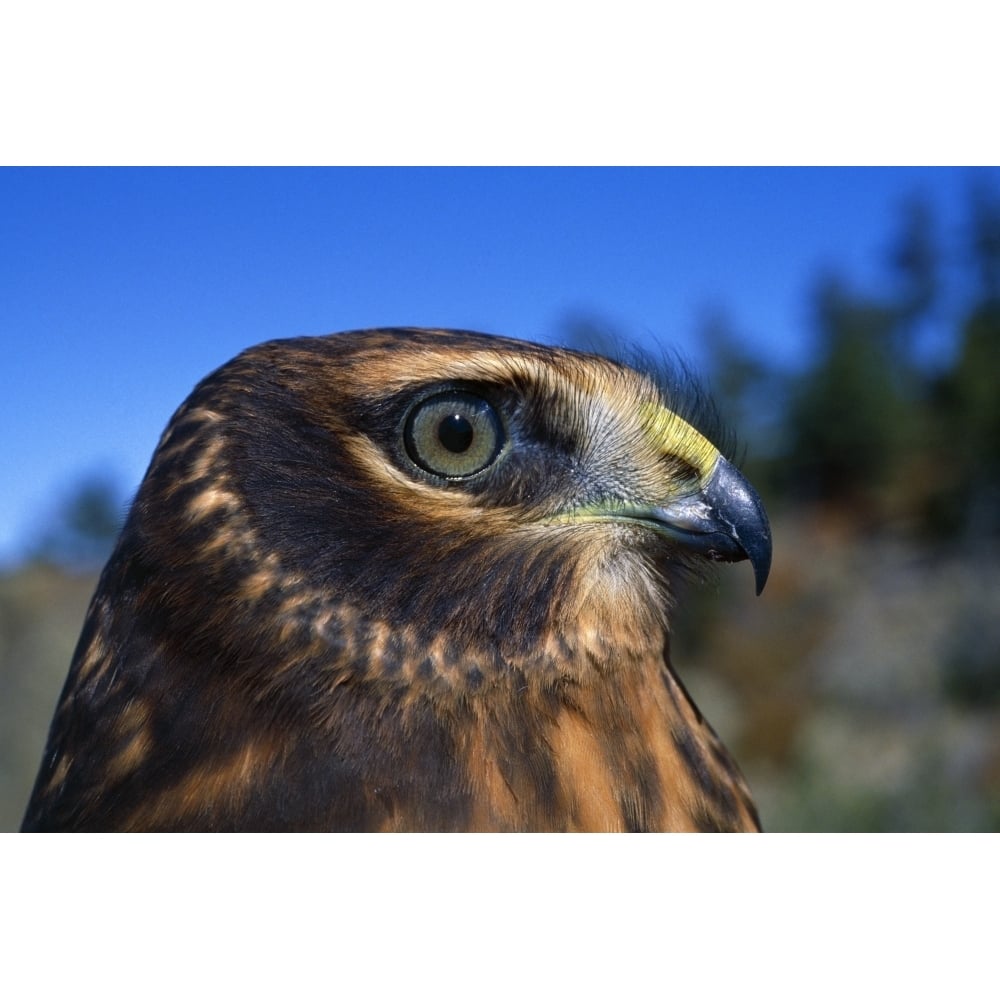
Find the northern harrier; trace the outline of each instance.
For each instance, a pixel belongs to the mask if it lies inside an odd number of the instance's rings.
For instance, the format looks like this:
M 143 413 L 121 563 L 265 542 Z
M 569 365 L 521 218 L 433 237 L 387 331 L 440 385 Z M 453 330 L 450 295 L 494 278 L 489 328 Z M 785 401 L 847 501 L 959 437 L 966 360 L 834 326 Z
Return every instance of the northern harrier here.
M 759 593 L 769 572 L 771 544 L 767 518 L 756 493 L 654 378 L 600 357 L 465 332 L 393 328 L 271 342 L 248 350 L 201 382 L 173 418 L 162 437 L 90 606 L 24 822 L 24 830 L 656 831 L 757 829 L 757 814 L 739 769 L 685 692 L 667 659 L 675 572 L 698 560 L 751 560 Z

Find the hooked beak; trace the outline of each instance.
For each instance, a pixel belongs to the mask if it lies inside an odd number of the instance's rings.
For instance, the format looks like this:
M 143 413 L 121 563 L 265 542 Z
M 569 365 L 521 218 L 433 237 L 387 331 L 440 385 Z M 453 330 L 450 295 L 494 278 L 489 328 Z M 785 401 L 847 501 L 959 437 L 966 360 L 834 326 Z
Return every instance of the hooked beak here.
M 643 512 L 641 519 L 668 536 L 678 544 L 712 560 L 733 562 L 748 559 L 754 571 L 757 596 L 761 593 L 768 578 L 772 555 L 771 532 L 767 516 L 759 496 L 742 474 L 730 463 L 720 455 L 711 474 L 699 490 L 661 507 L 652 507 Z

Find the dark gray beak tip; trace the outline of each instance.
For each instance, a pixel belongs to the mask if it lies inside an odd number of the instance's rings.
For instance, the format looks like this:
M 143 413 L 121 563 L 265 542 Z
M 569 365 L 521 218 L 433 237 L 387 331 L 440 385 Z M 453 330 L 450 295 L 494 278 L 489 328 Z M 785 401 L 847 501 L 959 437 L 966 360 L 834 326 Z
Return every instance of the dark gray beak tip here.
M 749 560 L 753 569 L 757 596 L 762 593 L 770 572 L 772 557 L 772 541 L 770 525 L 760 497 L 741 473 L 729 462 L 721 457 L 704 492 L 705 499 L 712 507 L 716 518 L 726 529 L 733 540 Z
M 770 533 L 768 530 L 766 537 L 761 539 L 757 548 L 743 546 L 747 551 L 747 555 L 754 572 L 756 591 L 756 596 L 760 596 L 765 586 L 770 573 L 772 552 Z

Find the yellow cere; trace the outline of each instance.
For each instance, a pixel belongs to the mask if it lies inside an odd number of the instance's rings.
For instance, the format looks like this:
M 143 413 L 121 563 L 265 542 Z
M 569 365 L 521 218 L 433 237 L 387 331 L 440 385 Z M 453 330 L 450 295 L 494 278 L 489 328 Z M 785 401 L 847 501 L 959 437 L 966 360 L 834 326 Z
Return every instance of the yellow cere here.
M 672 411 L 661 405 L 652 403 L 642 403 L 639 417 L 653 440 L 660 443 L 665 454 L 675 455 L 698 471 L 701 482 L 705 482 L 713 472 L 720 454 L 716 446 L 692 426 Z

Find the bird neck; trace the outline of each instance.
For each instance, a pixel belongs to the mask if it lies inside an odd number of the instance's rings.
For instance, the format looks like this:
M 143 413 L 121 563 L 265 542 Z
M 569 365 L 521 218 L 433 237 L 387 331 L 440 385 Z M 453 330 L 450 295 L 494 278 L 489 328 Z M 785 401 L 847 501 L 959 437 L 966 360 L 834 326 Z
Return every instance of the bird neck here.
M 662 658 L 608 668 L 604 677 L 533 675 L 519 671 L 468 702 L 471 725 L 457 729 L 464 735 L 456 755 L 464 764 L 471 790 L 469 828 L 484 830 L 656 831 L 751 830 L 760 827 L 746 785 L 729 755 Z

